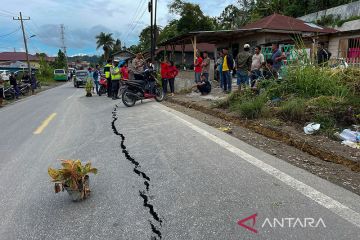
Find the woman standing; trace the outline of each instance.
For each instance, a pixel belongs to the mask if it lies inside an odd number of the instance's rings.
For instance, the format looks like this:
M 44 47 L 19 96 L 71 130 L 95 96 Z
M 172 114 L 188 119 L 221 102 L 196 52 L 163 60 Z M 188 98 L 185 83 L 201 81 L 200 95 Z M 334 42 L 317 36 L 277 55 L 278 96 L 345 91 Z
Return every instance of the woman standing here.
M 161 62 L 160 67 L 161 68 L 160 70 L 162 81 L 162 86 L 164 94 L 168 93 L 167 92 L 167 86 L 169 77 L 168 73 L 169 69 L 169 63 L 166 58 Z
M 175 65 L 174 67 L 174 62 L 172 61 L 170 61 L 170 65 L 168 67 L 168 75 L 169 79 L 168 79 L 170 87 L 171 95 L 172 96 L 174 96 L 174 82 L 175 78 L 178 74 L 179 72 Z

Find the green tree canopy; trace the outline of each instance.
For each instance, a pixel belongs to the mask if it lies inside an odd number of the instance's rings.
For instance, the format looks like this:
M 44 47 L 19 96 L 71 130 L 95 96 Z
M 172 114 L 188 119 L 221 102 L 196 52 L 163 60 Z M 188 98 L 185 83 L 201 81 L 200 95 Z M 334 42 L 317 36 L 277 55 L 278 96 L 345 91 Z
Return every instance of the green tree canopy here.
M 114 45 L 114 40 L 112 36 L 112 33 L 107 33 L 101 32 L 100 34 L 96 36 L 97 42 L 96 41 L 97 47 L 97 49 L 102 48 L 104 51 L 104 58 L 107 59 L 108 59 L 111 51 Z
M 67 63 L 65 54 L 59 49 L 58 54 L 58 55 L 55 60 L 54 66 L 57 68 L 62 69 L 66 69 L 66 65 Z
M 193 31 L 205 31 L 214 29 L 213 20 L 208 16 L 204 15 L 199 5 L 200 4 L 195 4 L 183 1 L 184 0 L 174 0 L 169 6 L 170 13 L 174 13 L 180 16 L 180 18 L 177 22 L 177 32 L 180 34 L 187 33 Z

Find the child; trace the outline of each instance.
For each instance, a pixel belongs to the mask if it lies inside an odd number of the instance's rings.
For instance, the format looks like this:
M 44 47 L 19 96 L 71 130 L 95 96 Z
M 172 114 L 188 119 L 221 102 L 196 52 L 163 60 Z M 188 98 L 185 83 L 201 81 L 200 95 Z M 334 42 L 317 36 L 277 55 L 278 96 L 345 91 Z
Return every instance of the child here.
M 174 67 L 174 62 L 172 61 L 170 61 L 170 65 L 168 67 L 168 77 L 169 77 L 168 79 L 170 87 L 171 95 L 172 96 L 174 96 L 174 82 L 175 78 L 178 74 L 179 71 L 178 70 L 176 67 L 175 65 Z

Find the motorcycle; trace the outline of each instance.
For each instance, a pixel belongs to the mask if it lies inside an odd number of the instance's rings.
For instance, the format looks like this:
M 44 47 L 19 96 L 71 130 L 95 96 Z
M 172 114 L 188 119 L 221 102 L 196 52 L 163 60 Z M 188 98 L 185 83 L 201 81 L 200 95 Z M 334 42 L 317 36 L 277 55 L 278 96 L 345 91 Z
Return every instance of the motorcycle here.
M 16 95 L 14 88 L 11 86 L 10 86 L 4 89 L 4 95 L 6 100 L 11 100 L 15 99 Z
M 98 95 L 101 96 L 102 94 L 106 94 L 107 92 L 107 79 L 103 77 L 101 77 L 99 82 L 100 88 L 99 86 L 99 91 Z
M 151 69 L 147 69 L 144 73 L 144 80 L 130 80 L 124 81 L 124 88 L 122 94 L 122 101 L 126 107 L 132 107 L 137 101 L 141 101 L 145 99 L 150 99 L 154 98 L 158 102 L 164 101 L 165 95 L 155 76 L 154 75 L 154 71 Z

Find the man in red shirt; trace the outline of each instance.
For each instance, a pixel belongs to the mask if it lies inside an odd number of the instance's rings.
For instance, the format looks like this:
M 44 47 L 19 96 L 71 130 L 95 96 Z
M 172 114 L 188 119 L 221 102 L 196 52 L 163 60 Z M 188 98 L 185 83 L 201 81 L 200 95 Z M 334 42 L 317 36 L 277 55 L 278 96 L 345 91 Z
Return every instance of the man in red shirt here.
M 195 68 L 195 83 L 197 83 L 201 81 L 202 65 L 203 59 L 201 57 L 199 52 L 196 53 Z
M 127 63 L 125 60 L 123 63 L 122 61 L 120 72 L 121 70 L 122 80 L 126 80 L 125 81 L 129 79 L 129 75 Z
M 168 74 L 169 66 L 170 66 L 168 61 L 167 58 L 163 58 L 165 59 L 161 62 L 160 67 L 161 68 L 160 70 L 162 81 L 162 86 L 164 94 L 168 93 L 167 92 L 167 86 L 169 77 Z

